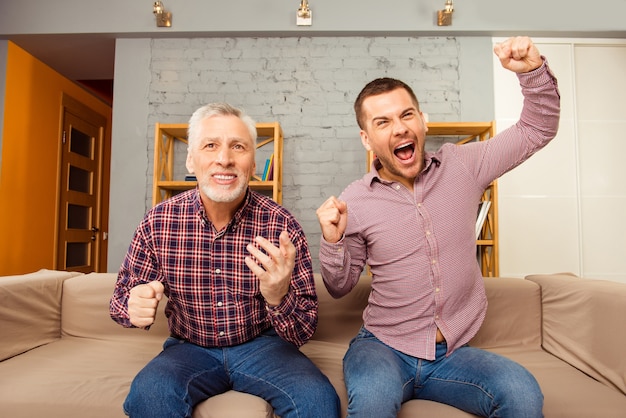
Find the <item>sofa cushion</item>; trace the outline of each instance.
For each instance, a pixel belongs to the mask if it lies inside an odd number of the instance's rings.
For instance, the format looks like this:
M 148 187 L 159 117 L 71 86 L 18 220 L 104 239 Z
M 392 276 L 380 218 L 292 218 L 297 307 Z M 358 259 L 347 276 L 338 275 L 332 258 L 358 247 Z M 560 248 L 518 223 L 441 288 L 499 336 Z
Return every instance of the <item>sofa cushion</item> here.
M 273 408 L 266 401 L 259 397 L 252 395 L 231 390 L 217 396 L 212 397 L 196 406 L 191 417 L 196 418 L 274 418 Z
M 624 418 L 626 409 L 626 397 L 612 388 L 591 378 L 584 373 L 553 355 L 540 348 L 516 347 L 506 347 L 488 350 L 502 355 L 522 365 L 531 372 L 538 382 L 544 395 L 544 405 L 543 412 L 545 417 L 585 417 Z
M 518 346 L 539 348 L 541 344 L 541 297 L 539 285 L 522 279 L 510 278 L 484 278 L 485 289 L 488 300 L 488 305 L 486 317 L 476 336 L 471 340 L 470 345 L 482 348 L 488 348 Z
M 134 328 L 125 328 L 112 320 L 109 313 L 109 302 L 112 295 L 117 275 L 113 273 L 91 273 L 85 275 L 69 279 L 63 284 L 62 315 L 61 325 L 62 329 L 62 335 L 98 339 L 114 339 L 127 340 L 131 338 L 139 338 L 154 337 L 163 342 L 169 334 L 166 318 L 164 314 L 164 309 L 167 301 L 165 297 L 159 305 L 155 322 L 148 331 Z
M 396 418 L 472 418 L 477 416 L 445 404 L 427 400 L 420 399 L 418 400 L 411 400 L 403 404 L 401 409 Z
M 0 416 L 16 418 L 45 417 L 82 418 L 124 418 L 122 404 L 127 395 L 132 379 L 161 349 L 162 342 L 153 338 L 119 340 L 109 340 L 71 337 L 66 336 L 58 340 L 9 359 L 0 363 L 0 376 L 9 378 L 0 378 Z
M 597 380 L 616 389 L 626 396 L 626 357 L 623 350 L 626 345 L 626 328 L 623 323 L 626 316 L 626 284 L 602 280 L 584 279 L 571 274 L 555 274 L 551 275 L 531 275 L 526 278 L 541 285 L 543 316 L 543 348 Z
M 8 276 L 0 278 L 0 326 L 3 336 L 0 346 L 0 361 L 60 338 L 61 304 L 62 284 L 64 280 L 83 273 L 47 270 L 44 269 L 33 273 L 15 276 Z

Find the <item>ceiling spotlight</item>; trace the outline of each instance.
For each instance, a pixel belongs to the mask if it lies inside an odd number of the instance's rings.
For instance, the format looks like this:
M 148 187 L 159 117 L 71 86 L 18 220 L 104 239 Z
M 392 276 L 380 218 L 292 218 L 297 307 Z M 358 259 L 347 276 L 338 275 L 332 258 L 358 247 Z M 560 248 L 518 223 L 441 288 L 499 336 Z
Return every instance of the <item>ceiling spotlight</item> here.
M 156 23 L 157 27 L 171 27 L 172 23 L 172 13 L 165 10 L 163 3 L 159 0 L 159 1 L 154 2 L 153 8 L 153 12 L 156 18 Z
M 310 8 L 307 0 L 301 0 L 300 6 L 297 12 L 297 17 L 296 24 L 299 26 L 312 26 L 312 12 Z
M 452 24 L 452 14 L 454 10 L 453 1 L 451 0 L 446 0 L 444 9 L 437 12 L 437 22 L 438 26 L 448 26 Z

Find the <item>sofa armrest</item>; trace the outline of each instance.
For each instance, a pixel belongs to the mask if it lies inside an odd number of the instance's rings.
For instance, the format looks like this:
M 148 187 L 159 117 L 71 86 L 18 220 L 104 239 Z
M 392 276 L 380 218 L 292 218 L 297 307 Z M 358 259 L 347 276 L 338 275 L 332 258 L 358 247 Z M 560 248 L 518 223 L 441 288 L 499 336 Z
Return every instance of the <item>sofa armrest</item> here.
M 61 303 L 62 287 L 63 281 L 82 273 L 47 270 L 42 270 L 29 274 L 0 277 L 0 325 L 3 335 L 0 341 L 0 360 L 4 360 L 60 338 Z
M 544 349 L 599 381 L 611 386 L 626 395 L 626 364 L 624 352 L 626 345 L 626 328 L 623 323 L 626 316 L 626 284 L 602 280 L 580 278 L 572 274 L 555 274 L 551 275 L 533 275 L 525 278 L 541 285 L 543 316 L 543 345 Z

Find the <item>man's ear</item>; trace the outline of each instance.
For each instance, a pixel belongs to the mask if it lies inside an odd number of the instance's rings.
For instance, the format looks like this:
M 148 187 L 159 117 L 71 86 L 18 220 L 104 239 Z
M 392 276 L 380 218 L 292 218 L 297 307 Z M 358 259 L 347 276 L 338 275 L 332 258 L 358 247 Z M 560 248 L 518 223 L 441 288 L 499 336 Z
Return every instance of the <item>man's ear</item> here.
M 192 159 L 190 150 L 188 150 L 186 161 L 186 166 L 188 173 L 193 174 L 194 172 L 193 160 Z
M 369 137 L 367 133 L 363 130 L 360 131 L 360 136 L 362 143 L 364 147 L 367 151 L 371 151 L 371 147 L 369 143 Z

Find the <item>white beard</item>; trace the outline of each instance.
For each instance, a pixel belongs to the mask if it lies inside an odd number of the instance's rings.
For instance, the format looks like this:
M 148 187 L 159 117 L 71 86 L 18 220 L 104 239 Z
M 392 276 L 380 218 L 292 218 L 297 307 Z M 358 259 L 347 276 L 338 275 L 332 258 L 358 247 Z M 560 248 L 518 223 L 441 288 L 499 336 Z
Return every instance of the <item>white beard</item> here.
M 228 203 L 236 200 L 245 193 L 245 190 L 247 186 L 247 181 L 242 181 L 245 177 L 239 175 L 237 183 L 234 189 L 230 188 L 233 186 L 209 186 L 206 184 L 200 184 L 200 188 L 203 194 L 204 194 L 211 200 L 217 203 Z

